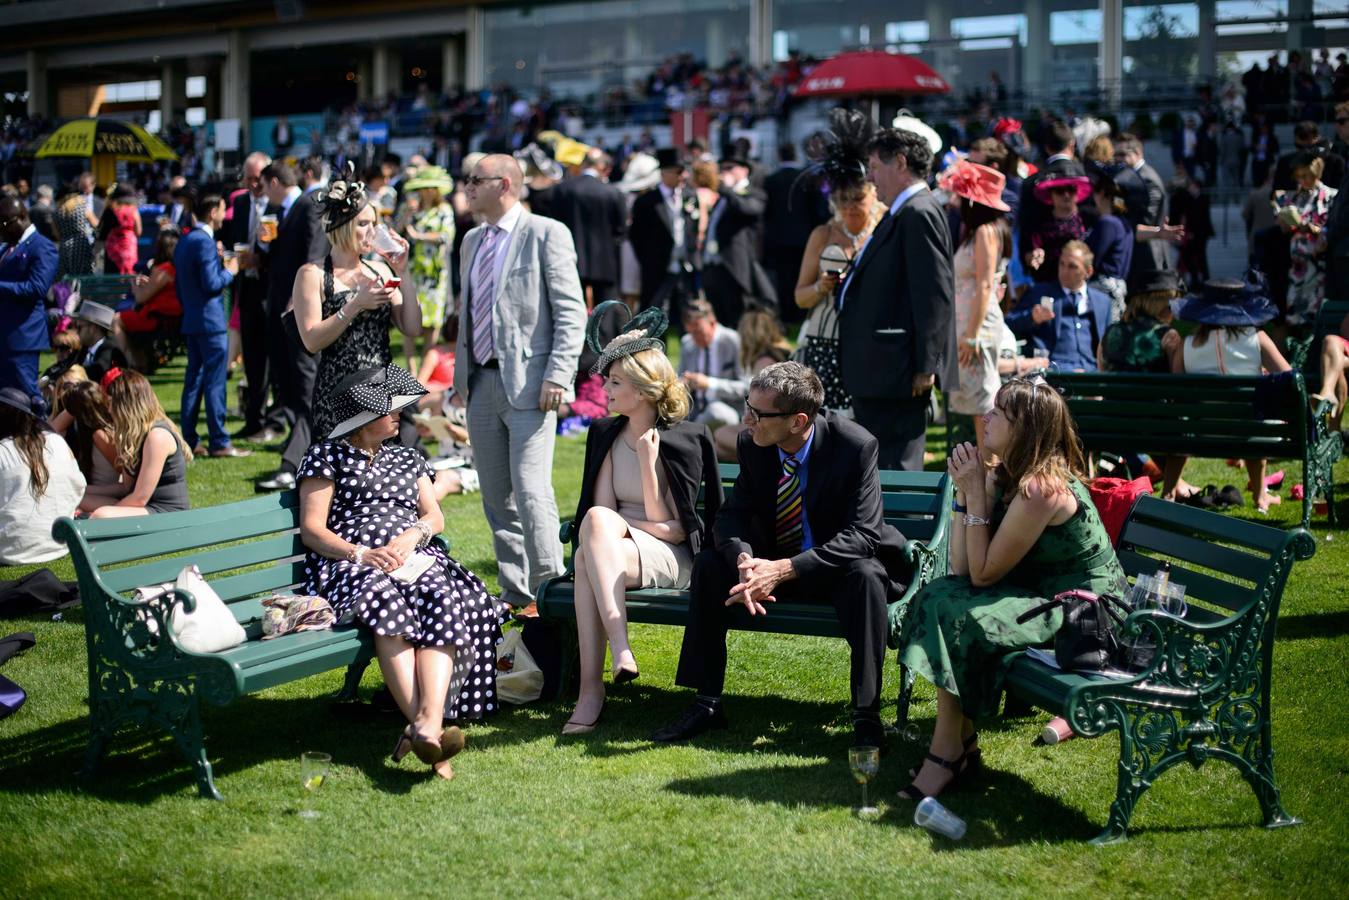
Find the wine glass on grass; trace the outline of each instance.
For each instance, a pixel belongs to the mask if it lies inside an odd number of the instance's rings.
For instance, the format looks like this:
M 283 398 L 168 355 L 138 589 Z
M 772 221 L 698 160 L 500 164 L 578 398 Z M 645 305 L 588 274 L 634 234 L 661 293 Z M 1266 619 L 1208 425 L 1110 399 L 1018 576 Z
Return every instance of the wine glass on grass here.
M 308 751 L 301 754 L 301 784 L 305 792 L 305 801 L 299 816 L 305 819 L 313 819 L 318 817 L 319 813 L 312 809 L 312 794 L 325 782 L 331 763 L 331 756 L 327 753 Z
M 879 810 L 868 802 L 868 784 L 879 772 L 879 748 L 874 746 L 858 746 L 849 749 L 849 765 L 854 778 L 861 785 L 862 793 L 861 806 L 855 810 L 860 818 L 870 819 L 879 815 Z

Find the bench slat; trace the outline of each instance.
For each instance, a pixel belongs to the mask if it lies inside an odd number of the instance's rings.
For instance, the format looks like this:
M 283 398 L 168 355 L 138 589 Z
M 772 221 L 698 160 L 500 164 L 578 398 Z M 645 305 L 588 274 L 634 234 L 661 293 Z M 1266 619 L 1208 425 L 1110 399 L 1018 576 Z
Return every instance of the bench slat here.
M 242 693 L 253 693 L 354 663 L 363 651 L 363 642 L 358 631 L 352 630 L 347 640 L 306 650 L 287 658 L 241 670 L 236 670 Z M 301 634 L 287 637 L 305 637 Z
M 353 627 L 296 633 L 269 640 L 253 640 L 220 654 L 247 675 L 248 670 L 269 665 L 296 655 L 360 639 L 359 633 Z
M 222 599 L 229 603 L 236 600 L 262 594 L 268 594 L 299 584 L 303 577 L 303 559 L 291 562 L 287 562 L 265 569 L 226 577 L 209 582 Z
M 1191 537 L 1143 523 L 1134 523 L 1130 529 L 1130 539 L 1134 544 L 1156 549 L 1170 556 L 1175 556 L 1202 567 L 1224 572 L 1253 583 L 1257 583 L 1267 576 L 1270 568 L 1268 557 L 1258 557 L 1202 539 Z
M 1298 443 L 1297 424 L 1284 420 L 1210 420 L 1202 417 L 1180 420 L 1156 418 L 1156 410 L 1153 417 L 1141 420 L 1129 419 L 1084 407 L 1075 408 L 1070 402 L 1069 407 L 1081 433 L 1096 434 L 1137 434 L 1140 426 L 1146 427 L 1148 433 L 1139 435 L 1145 439 L 1175 435 L 1208 439 L 1233 440 L 1240 446 L 1253 437 L 1271 437 L 1285 439 L 1292 443 Z
M 141 535 L 100 542 L 91 548 L 91 555 L 95 562 L 102 566 L 229 542 L 298 528 L 298 510 L 283 508 L 260 514 L 236 517 L 214 524 L 209 528 L 181 528 L 149 535 Z
M 185 565 L 196 564 L 204 575 L 282 560 L 305 552 L 299 534 L 293 534 L 254 542 L 219 550 L 149 562 L 103 573 L 104 584 L 111 590 L 119 592 L 146 585 L 173 581 Z
M 1143 496 L 1137 502 L 1122 533 L 1121 545 L 1133 541 L 1131 528 L 1135 524 L 1149 524 L 1170 532 L 1187 534 L 1205 539 L 1235 544 L 1269 553 L 1281 550 L 1288 538 L 1283 531 L 1259 524 L 1224 516 L 1216 516 L 1210 512 L 1167 501 L 1151 496 Z M 1167 548 L 1163 546 L 1150 548 L 1163 551 Z
M 1245 607 L 1255 597 L 1255 590 L 1236 583 L 1222 580 L 1195 571 L 1172 561 L 1171 581 L 1186 587 L 1186 602 L 1197 601 L 1235 611 Z M 1160 566 L 1160 560 L 1140 554 L 1130 550 L 1121 549 L 1117 555 L 1127 575 L 1154 574 Z
M 237 518 L 258 515 L 280 508 L 294 509 L 298 507 L 298 491 L 291 490 L 225 505 L 117 519 L 80 520 L 78 527 L 85 540 L 92 545 L 104 540 L 216 524 Z

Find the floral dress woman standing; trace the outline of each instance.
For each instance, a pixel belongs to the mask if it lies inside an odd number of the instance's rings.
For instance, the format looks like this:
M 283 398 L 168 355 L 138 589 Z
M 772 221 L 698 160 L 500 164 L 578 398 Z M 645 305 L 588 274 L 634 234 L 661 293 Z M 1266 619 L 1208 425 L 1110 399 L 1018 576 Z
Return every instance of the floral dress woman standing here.
M 1278 226 L 1290 236 L 1290 263 L 1286 318 L 1288 325 L 1303 325 L 1312 323 L 1325 297 L 1325 258 L 1327 243 L 1324 231 L 1329 215 L 1330 206 L 1338 191 L 1320 182 L 1324 162 L 1313 154 L 1304 152 L 1295 156 L 1292 165 L 1293 177 L 1298 186 L 1298 190 L 1276 192 L 1273 202 Z
M 406 184 L 405 190 L 418 190 L 418 209 L 405 231 L 411 246 L 409 270 L 413 278 L 420 311 L 423 346 L 428 348 L 435 345 L 446 317 L 451 277 L 449 253 L 454 241 L 456 229 L 453 207 L 445 200 L 453 188 L 452 178 L 440 167 L 431 166 L 423 169 Z

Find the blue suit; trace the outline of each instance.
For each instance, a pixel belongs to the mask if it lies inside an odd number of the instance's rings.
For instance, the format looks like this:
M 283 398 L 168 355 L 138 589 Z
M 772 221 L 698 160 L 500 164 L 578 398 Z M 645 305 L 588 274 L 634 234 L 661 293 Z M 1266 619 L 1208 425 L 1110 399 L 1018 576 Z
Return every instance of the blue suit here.
M 37 385 L 39 355 L 50 348 L 44 301 L 56 274 L 59 254 L 55 243 L 34 231 L 16 245 L 0 250 L 0 348 L 0 386 L 20 388 L 36 401 L 39 409 L 45 410 L 45 404 Z
M 1006 325 L 1019 338 L 1031 340 L 1034 349 L 1047 350 L 1051 364 L 1061 368 L 1096 370 L 1095 353 L 1110 320 L 1110 298 L 1098 290 L 1087 286 L 1088 315 L 1078 318 L 1075 307 L 1065 310 L 1067 291 L 1056 282 L 1036 284 L 1026 291 L 1014 309 L 1005 316 Z M 1031 311 L 1045 296 L 1053 300 L 1054 318 L 1037 326 L 1031 318 Z
M 187 349 L 187 364 L 182 396 L 182 433 L 192 448 L 198 445 L 197 418 L 204 395 L 205 400 L 210 450 L 215 451 L 229 447 L 230 439 L 225 427 L 228 342 L 223 290 L 233 282 L 233 276 L 222 266 L 214 238 L 198 226 L 185 234 L 178 244 L 174 254 L 177 294 L 183 308 L 182 329 Z

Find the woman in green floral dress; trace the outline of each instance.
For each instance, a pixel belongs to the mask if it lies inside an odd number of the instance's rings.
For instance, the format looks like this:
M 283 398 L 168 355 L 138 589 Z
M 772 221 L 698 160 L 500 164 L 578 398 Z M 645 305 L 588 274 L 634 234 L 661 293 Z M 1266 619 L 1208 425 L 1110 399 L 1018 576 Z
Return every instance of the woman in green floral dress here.
M 1172 371 L 1171 359 L 1181 351 L 1182 344 L 1179 333 L 1172 327 L 1171 299 L 1185 296 L 1175 271 L 1161 270 L 1148 273 L 1144 280 L 1133 285 L 1121 320 L 1107 329 L 1098 347 L 1098 367 L 1103 371 L 1167 373 Z
M 455 239 L 455 218 L 452 206 L 444 199 L 452 191 L 452 178 L 441 167 L 429 166 L 420 170 L 405 186 L 405 191 L 418 191 L 418 207 L 405 231 L 412 249 L 409 270 L 413 277 L 421 312 L 423 347 L 430 348 L 437 343 L 440 330 L 445 320 L 450 289 L 449 253 Z M 410 346 L 407 350 L 409 370 L 416 371 Z
M 994 408 L 985 417 L 985 452 L 999 460 L 990 467 L 973 443 L 953 447 L 947 468 L 957 488 L 949 556 L 951 575 L 928 584 L 914 599 L 915 608 L 901 641 L 901 663 L 937 686 L 937 720 L 927 758 L 900 796 L 915 800 L 940 793 L 977 761 L 980 752 L 971 718 L 995 712 L 1011 652 L 1049 643 L 1062 623 L 1062 613 L 1053 609 L 1020 624 L 1017 617 L 1063 591 L 1121 592 L 1125 585 L 1123 572 L 1084 483 L 1085 464 L 1065 401 L 1039 376 L 1009 380 L 996 395 Z

